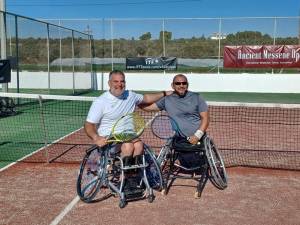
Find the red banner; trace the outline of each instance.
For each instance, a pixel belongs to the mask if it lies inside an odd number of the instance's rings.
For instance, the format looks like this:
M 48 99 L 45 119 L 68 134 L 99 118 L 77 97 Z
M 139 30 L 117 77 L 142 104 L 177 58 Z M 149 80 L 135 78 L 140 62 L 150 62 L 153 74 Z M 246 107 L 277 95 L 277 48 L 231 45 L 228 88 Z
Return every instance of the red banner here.
M 300 68 L 300 45 L 273 45 L 247 46 L 224 46 L 224 67 L 227 68 L 280 68 Z

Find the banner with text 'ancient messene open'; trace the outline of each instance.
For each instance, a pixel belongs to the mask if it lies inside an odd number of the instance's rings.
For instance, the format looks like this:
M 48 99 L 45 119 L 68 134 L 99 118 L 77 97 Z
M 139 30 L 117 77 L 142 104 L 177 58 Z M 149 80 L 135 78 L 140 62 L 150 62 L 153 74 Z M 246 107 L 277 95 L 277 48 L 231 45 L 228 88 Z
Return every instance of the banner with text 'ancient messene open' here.
M 245 45 L 241 46 L 224 46 L 224 67 L 231 68 L 300 68 L 300 45 L 256 45 L 250 46 Z
M 175 57 L 134 57 L 132 58 L 126 58 L 126 70 L 176 70 L 177 68 L 177 58 Z

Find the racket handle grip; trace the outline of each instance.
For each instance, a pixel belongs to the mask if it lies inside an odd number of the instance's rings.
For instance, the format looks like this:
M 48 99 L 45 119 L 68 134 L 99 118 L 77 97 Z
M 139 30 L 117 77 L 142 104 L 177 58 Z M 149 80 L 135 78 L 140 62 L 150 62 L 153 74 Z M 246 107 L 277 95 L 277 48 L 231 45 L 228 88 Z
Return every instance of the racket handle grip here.
M 198 140 L 197 145 L 200 145 L 202 143 L 199 141 Z M 187 137 L 188 142 L 190 139 L 190 137 Z

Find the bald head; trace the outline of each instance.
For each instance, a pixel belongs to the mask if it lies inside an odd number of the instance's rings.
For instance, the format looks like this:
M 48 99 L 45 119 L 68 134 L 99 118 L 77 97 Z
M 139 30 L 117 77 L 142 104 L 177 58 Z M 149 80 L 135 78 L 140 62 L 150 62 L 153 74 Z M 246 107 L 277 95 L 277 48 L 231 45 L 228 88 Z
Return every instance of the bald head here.
M 187 77 L 185 75 L 181 74 L 176 74 L 178 75 L 175 75 L 173 79 L 173 83 L 176 81 L 180 78 L 180 80 L 185 79 L 183 80 L 187 82 Z
M 175 93 L 181 97 L 184 97 L 186 94 L 188 90 L 188 84 L 187 77 L 185 75 L 181 74 L 178 74 L 174 76 L 173 80 L 172 85 L 171 85 Z

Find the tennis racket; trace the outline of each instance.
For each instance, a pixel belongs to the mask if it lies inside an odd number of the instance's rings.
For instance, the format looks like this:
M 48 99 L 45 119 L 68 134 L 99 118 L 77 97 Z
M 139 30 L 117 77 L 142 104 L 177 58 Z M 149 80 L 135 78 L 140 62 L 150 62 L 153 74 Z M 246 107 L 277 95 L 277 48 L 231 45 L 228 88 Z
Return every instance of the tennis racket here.
M 118 119 L 112 128 L 111 134 L 109 136 L 107 143 L 112 143 L 129 142 L 139 137 L 143 132 L 145 128 L 146 124 L 144 118 L 137 113 L 133 112 L 125 115 Z
M 151 124 L 151 129 L 153 134 L 157 137 L 161 139 L 166 139 L 164 140 L 170 139 L 175 135 L 179 135 L 180 131 L 179 127 L 177 123 L 174 119 L 167 115 L 157 115 L 153 120 Z
M 177 123 L 173 118 L 167 115 L 157 115 L 152 122 L 151 127 L 153 133 L 157 138 L 168 140 L 172 138 L 176 135 L 176 136 L 180 136 L 186 138 L 189 142 L 189 137 L 183 136 Z M 200 144 L 200 140 L 197 144 L 198 145 Z

